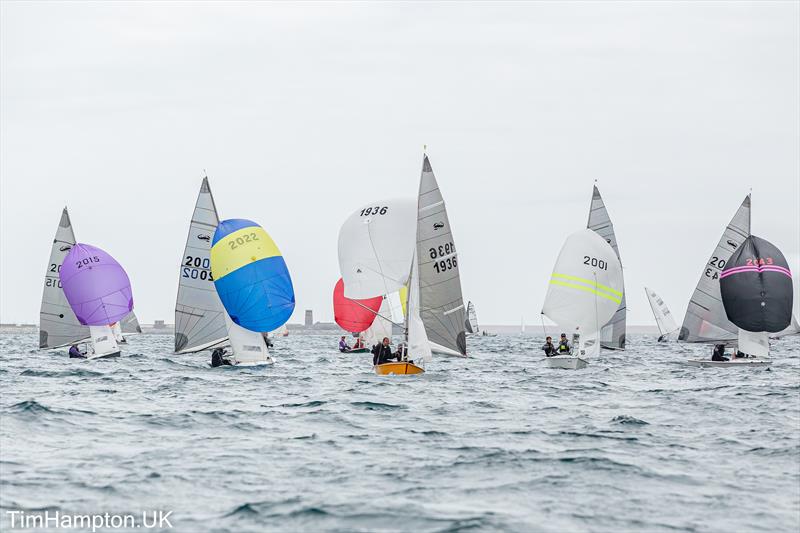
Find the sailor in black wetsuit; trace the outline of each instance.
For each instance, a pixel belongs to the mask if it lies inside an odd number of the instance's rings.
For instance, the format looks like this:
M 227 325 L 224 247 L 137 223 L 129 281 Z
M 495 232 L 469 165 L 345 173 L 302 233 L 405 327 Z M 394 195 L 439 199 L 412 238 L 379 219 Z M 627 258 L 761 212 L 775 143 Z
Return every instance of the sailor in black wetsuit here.
M 552 342 L 552 337 L 547 335 L 546 339 L 546 343 L 540 348 L 545 352 L 546 357 L 551 357 L 557 355 L 557 350 L 555 346 Z
M 81 352 L 77 346 L 78 345 L 72 345 L 69 350 L 69 358 L 86 358 L 86 355 L 82 352 Z
M 216 348 L 212 353 L 211 367 L 216 367 L 226 365 L 233 365 L 229 360 L 224 358 L 225 352 L 225 348 Z
M 376 344 L 373 348 L 371 353 L 373 354 L 373 365 L 377 365 L 389 362 L 392 358 L 396 357 L 399 362 L 401 360 L 399 355 L 395 356 L 392 352 L 390 345 L 390 341 L 388 337 L 385 337 L 381 344 Z
M 725 353 L 725 344 L 716 344 L 713 350 L 712 357 L 712 361 L 729 361 L 729 358 L 724 357 Z

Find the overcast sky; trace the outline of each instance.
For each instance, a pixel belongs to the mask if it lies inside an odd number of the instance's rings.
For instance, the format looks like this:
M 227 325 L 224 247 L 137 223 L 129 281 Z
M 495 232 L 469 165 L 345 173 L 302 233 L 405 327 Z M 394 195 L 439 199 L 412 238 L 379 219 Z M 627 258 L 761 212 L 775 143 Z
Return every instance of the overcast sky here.
M 459 254 L 464 296 L 476 303 L 480 322 L 491 324 L 537 323 L 550 273 L 565 236 L 584 227 L 595 178 L 614 222 L 625 271 L 630 324 L 654 324 L 642 285 L 656 289 L 679 318 L 726 223 L 752 187 L 753 232 L 782 248 L 795 274 L 800 271 L 800 6 L 798 2 L 375 3 L 91 3 L 3 1 L 1 5 L 0 140 L 0 321 L 37 323 L 46 263 L 62 207 L 69 207 L 78 240 L 102 247 L 123 263 L 132 280 L 136 311 L 142 322 L 173 320 L 180 262 L 194 201 L 206 168 L 221 218 L 251 218 L 274 237 L 290 269 L 298 301 L 293 323 L 310 307 L 318 320 L 332 320 L 331 291 L 338 277 L 337 234 L 343 220 L 359 205 L 386 197 L 416 196 L 424 143 L 445 198 Z

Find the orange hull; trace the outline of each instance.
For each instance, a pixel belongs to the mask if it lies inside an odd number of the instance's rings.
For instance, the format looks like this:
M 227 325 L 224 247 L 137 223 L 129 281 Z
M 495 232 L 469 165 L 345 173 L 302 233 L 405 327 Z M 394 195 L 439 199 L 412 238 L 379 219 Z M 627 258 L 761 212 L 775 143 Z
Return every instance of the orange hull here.
M 390 362 L 374 366 L 376 374 L 381 375 L 391 375 L 389 374 L 402 375 L 419 374 L 425 372 L 422 368 L 412 363 L 404 362 Z

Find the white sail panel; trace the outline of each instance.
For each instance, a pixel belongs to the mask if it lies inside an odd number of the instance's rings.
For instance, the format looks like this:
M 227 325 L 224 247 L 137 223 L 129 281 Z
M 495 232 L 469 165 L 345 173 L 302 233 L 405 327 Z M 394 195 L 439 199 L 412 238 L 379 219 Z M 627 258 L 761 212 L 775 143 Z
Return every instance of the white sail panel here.
M 427 156 L 424 156 L 419 191 L 418 206 L 416 259 L 419 272 L 419 288 L 420 302 L 419 313 L 425 326 L 427 336 L 434 350 L 445 354 L 466 356 L 465 311 L 461 287 L 457 252 L 444 201 Z
M 76 343 L 90 338 L 90 332 L 87 326 L 81 325 L 70 306 L 63 291 L 59 277 L 59 272 L 64 259 L 76 241 L 66 206 L 62 212 L 58 227 L 53 241 L 45 277 L 40 312 L 40 333 L 39 348 L 57 348 Z
M 475 334 L 479 333 L 479 329 L 478 325 L 476 312 L 474 304 L 470 301 L 467 306 L 467 311 L 465 323 L 465 331 L 471 334 Z
M 204 178 L 197 198 L 179 271 L 179 285 L 175 313 L 175 352 L 185 353 L 203 350 L 225 341 L 228 335 L 225 323 L 226 314 L 216 291 L 210 269 L 210 254 L 211 240 L 219 221 L 208 179 Z
M 268 364 L 273 362 L 267 348 L 265 339 L 261 333 L 251 331 L 236 324 L 232 321 L 226 313 L 224 316 L 225 324 L 227 329 L 231 347 L 233 352 L 230 356 L 231 362 L 237 365 L 248 366 Z
M 587 228 L 596 232 L 610 244 L 621 264 L 621 259 L 617 242 L 612 223 L 598 188 L 594 186 L 593 193 L 587 225 Z M 614 315 L 601 331 L 600 338 L 602 347 L 613 349 L 624 349 L 626 338 L 626 305 L 625 292 L 623 287 L 623 296 L 618 309 Z
M 364 205 L 349 216 L 340 229 L 338 243 L 338 258 L 347 298 L 363 299 L 386 295 L 398 291 L 406 284 L 414 248 L 415 236 L 416 205 L 409 199 L 391 199 Z
M 678 327 L 674 317 L 660 296 L 649 288 L 645 287 L 645 291 L 661 336 L 667 335 L 677 331 Z
M 384 337 L 392 338 L 392 323 L 388 318 L 391 312 L 391 305 L 388 298 L 384 298 L 379 309 L 378 314 L 372 324 L 364 331 L 362 335 L 366 346 L 371 348 L 376 344 L 381 343 Z
M 586 229 L 575 233 L 569 236 L 561 249 L 552 274 L 542 312 L 560 326 L 562 330 L 577 331 L 588 338 L 601 329 L 614 314 L 618 308 L 623 295 L 623 283 L 621 263 L 608 242 L 592 230 Z
M 121 330 L 123 334 L 132 334 L 143 333 L 139 323 L 139 322 L 133 310 L 127 316 L 120 321 L 121 326 Z
M 769 333 L 765 332 L 751 332 L 738 328 L 738 350 L 746 354 L 756 357 L 765 358 L 769 356 Z
M 407 331 L 408 357 L 413 360 L 418 364 L 432 361 L 432 355 L 431 346 L 426 331 L 426 327 L 419 313 L 420 305 L 419 274 L 419 269 L 415 254 L 413 254 L 412 268 L 409 283 L 407 310 Z
M 705 266 L 689 303 L 679 335 L 679 340 L 689 342 L 703 342 L 730 341 L 738 338 L 738 328 L 728 320 L 721 298 L 719 279 L 719 274 L 733 253 L 745 240 L 750 235 L 751 199 L 748 194 L 734 216 L 728 224 L 710 258 Z

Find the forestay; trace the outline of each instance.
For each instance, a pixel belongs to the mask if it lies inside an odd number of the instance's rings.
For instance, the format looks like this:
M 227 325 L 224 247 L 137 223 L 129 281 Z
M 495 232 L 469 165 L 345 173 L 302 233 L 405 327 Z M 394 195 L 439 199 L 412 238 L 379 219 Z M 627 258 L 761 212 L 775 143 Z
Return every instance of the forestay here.
M 593 230 L 604 239 L 613 249 L 621 264 L 621 260 L 618 245 L 611 220 L 597 186 L 593 186 L 593 193 L 587 225 L 587 228 Z M 601 345 L 606 348 L 615 349 L 624 349 L 626 338 L 626 301 L 624 291 L 624 279 L 623 281 L 623 294 L 618 309 L 608 323 L 604 325 L 600 333 Z
M 181 353 L 193 352 L 203 350 L 227 340 L 228 334 L 225 323 L 225 312 L 214 285 L 210 264 L 210 256 L 211 240 L 219 221 L 214 201 L 207 178 L 203 178 L 190 224 L 184 252 L 181 261 L 178 292 L 175 311 L 175 351 Z
M 575 233 L 569 236 L 561 249 L 552 274 L 542 312 L 566 331 L 578 332 L 587 339 L 592 338 L 613 315 L 619 307 L 623 296 L 623 282 L 621 265 L 614 251 L 607 241 L 591 230 L 587 229 Z
M 444 201 L 427 156 L 424 156 L 418 198 L 417 241 L 416 255 L 419 278 L 420 315 L 425 327 L 427 336 L 434 351 L 449 355 L 466 356 L 465 312 L 462 294 L 457 253 Z
M 677 331 L 678 327 L 674 317 L 661 297 L 651 289 L 644 287 L 645 291 L 656 322 L 661 336 L 664 336 Z
M 340 229 L 338 243 L 338 254 L 340 269 L 344 282 L 346 298 L 361 299 L 387 295 L 400 290 L 407 282 L 415 240 L 416 204 L 410 199 L 392 199 L 364 205 L 349 216 Z
M 40 329 L 39 348 L 57 348 L 76 343 L 88 339 L 90 335 L 89 328 L 80 324 L 70 306 L 62 289 L 59 274 L 63 260 L 76 242 L 68 211 L 65 206 L 62 213 L 59 224 L 53 241 L 44 283 L 40 312 Z
M 679 336 L 679 341 L 712 343 L 718 341 L 732 341 L 738 339 L 738 328 L 728 320 L 721 299 L 719 279 L 720 273 L 733 253 L 750 234 L 751 208 L 751 198 L 748 194 L 727 226 L 702 273 L 688 305 Z

